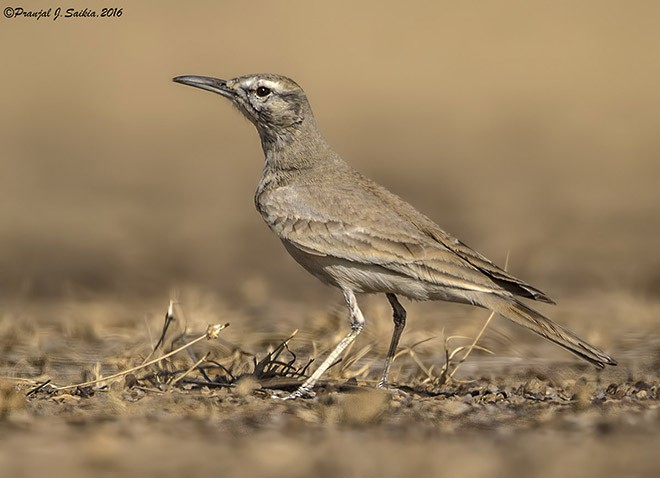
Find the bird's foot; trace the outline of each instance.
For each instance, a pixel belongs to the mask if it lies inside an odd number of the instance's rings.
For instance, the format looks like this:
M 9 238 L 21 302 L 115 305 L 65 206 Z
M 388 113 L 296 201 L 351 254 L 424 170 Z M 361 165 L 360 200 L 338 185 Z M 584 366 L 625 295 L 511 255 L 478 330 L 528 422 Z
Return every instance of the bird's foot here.
M 308 388 L 303 385 L 295 391 L 282 399 L 285 400 L 293 400 L 299 398 L 316 398 L 316 394 L 312 389 Z
M 381 381 L 376 386 L 377 389 L 394 392 L 397 392 L 401 390 L 396 386 L 396 385 Z
M 397 386 L 382 380 L 376 385 L 376 389 L 386 391 L 391 394 L 393 398 L 403 398 L 409 395 L 409 393 L 403 390 Z

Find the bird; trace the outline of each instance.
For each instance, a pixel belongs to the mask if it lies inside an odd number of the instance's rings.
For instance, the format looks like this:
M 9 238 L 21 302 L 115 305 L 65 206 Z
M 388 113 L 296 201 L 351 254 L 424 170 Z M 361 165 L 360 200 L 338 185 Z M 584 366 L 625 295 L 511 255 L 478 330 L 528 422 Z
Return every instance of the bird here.
M 536 333 L 600 368 L 618 363 L 613 358 L 562 326 L 523 303 L 524 299 L 554 304 L 553 300 L 540 290 L 517 278 L 439 227 L 436 223 L 398 196 L 355 170 L 333 150 L 319 129 L 306 94 L 294 80 L 278 74 L 264 73 L 246 75 L 227 80 L 204 76 L 189 75 L 173 77 L 174 82 L 213 92 L 227 99 L 256 127 L 264 154 L 264 168 L 254 198 L 256 208 L 272 232 L 279 238 L 290 255 L 306 270 L 324 283 L 341 290 L 349 312 L 350 329 L 313 373 L 287 398 L 312 397 L 315 384 L 361 332 L 366 320 L 358 304 L 356 294 L 384 294 L 391 305 L 394 328 L 378 387 L 387 387 L 389 370 L 405 325 L 407 314 L 398 297 L 420 301 L 433 300 L 456 302 L 486 308 Z

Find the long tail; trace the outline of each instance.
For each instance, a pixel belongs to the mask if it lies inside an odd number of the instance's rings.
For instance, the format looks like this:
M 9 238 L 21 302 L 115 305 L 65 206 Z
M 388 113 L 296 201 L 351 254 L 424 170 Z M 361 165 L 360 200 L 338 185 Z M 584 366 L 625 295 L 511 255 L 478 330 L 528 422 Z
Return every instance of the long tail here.
M 491 295 L 486 298 L 482 297 L 482 305 L 547 339 L 565 348 L 581 358 L 602 368 L 606 365 L 618 365 L 614 359 L 602 351 L 591 345 L 573 333 L 534 310 L 514 299 Z

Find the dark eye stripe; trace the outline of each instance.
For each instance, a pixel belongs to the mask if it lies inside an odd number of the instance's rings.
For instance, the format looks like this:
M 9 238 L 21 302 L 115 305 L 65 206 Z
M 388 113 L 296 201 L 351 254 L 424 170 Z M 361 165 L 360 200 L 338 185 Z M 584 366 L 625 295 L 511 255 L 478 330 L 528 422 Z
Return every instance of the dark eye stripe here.
M 268 96 L 271 92 L 272 91 L 268 88 L 263 86 L 261 86 L 257 88 L 256 92 L 257 96 L 262 97 Z

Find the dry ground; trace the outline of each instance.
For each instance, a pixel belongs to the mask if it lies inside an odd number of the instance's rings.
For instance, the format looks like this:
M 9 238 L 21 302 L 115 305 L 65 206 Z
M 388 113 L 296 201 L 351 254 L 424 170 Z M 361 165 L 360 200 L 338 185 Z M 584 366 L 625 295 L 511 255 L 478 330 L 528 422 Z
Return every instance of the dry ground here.
M 474 337 L 486 317 L 485 312 L 458 307 L 410 305 L 411 320 L 402 344 L 403 351 L 392 368 L 396 388 L 384 391 L 374 389 L 391 326 L 386 301 L 364 300 L 372 321 L 354 348 L 329 373 L 316 398 L 286 402 L 270 396 L 299 382 L 271 359 L 269 377 L 266 357 L 297 328 L 301 329 L 277 359 L 278 364 L 290 362 L 299 369 L 336 341 L 348 326 L 339 306 L 325 312 L 311 312 L 295 303 L 273 301 L 268 308 L 239 309 L 197 292 L 182 292 L 176 319 L 167 335 L 178 345 L 204 333 L 207 323 L 231 322 L 217 340 L 203 341 L 166 362 L 105 385 L 57 392 L 47 387 L 25 396 L 46 378 L 58 385 L 78 383 L 139 365 L 148 356 L 162 329 L 164 304 L 145 302 L 119 305 L 102 300 L 85 303 L 49 303 L 34 307 L 9 308 L 0 322 L 2 352 L 0 394 L 0 466 L 14 477 L 47 473 L 60 476 L 138 474 L 172 476 L 221 473 L 225 476 L 400 476 L 412 473 L 513 476 L 555 476 L 652 476 L 660 470 L 656 455 L 660 440 L 660 336 L 655 322 L 643 320 L 657 317 L 657 306 L 637 308 L 640 335 L 619 333 L 615 327 L 601 330 L 593 339 L 621 360 L 619 367 L 598 371 L 541 341 L 498 320 L 492 323 L 481 343 L 496 355 L 475 351 L 449 383 L 433 382 L 422 366 L 437 375 L 445 361 L 443 330 Z M 194 372 L 174 385 L 171 380 L 208 352 L 206 365 L 219 364 L 225 368 L 207 368 L 207 379 Z M 446 307 L 450 316 L 439 322 L 437 309 Z M 469 342 L 460 338 L 449 341 L 450 348 Z M 603 297 L 594 303 L 607 310 Z M 8 377 L 32 378 L 17 383 Z

